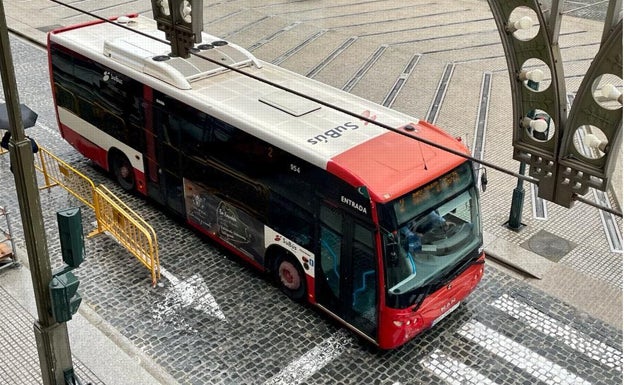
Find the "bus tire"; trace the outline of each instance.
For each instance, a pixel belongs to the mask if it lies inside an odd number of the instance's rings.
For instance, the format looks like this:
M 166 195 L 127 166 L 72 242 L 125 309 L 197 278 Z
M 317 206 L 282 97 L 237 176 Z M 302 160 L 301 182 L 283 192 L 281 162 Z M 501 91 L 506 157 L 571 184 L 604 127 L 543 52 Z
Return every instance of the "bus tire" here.
M 287 254 L 283 254 L 278 256 L 276 260 L 274 272 L 277 283 L 282 291 L 291 299 L 298 302 L 304 300 L 306 293 L 306 280 L 305 275 L 300 265 L 295 258 Z
M 135 185 L 134 171 L 132 166 L 126 156 L 119 152 L 112 153 L 112 170 L 118 183 L 123 189 L 127 191 L 131 191 L 134 189 Z

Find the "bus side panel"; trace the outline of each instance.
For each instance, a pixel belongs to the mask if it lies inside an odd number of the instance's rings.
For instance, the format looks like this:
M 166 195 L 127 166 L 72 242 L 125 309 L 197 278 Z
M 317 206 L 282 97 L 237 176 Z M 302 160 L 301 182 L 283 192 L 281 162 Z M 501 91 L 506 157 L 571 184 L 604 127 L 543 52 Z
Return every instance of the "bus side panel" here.
M 63 123 L 60 122 L 61 132 L 65 140 L 84 156 L 89 159 L 94 161 L 99 166 L 108 171 L 109 169 L 107 159 L 107 151 L 84 137 Z
M 264 224 L 244 211 L 227 201 L 215 191 L 211 191 L 184 178 L 184 193 L 187 221 L 194 227 L 211 236 L 219 239 L 235 248 L 238 252 L 261 266 L 264 266 Z
M 61 132 L 65 140 L 75 148 L 83 155 L 89 159 L 93 160 L 97 165 L 110 172 L 109 151 L 114 148 L 120 151 L 125 155 L 132 165 L 136 183 L 136 190 L 145 195 L 146 193 L 146 178 L 143 170 L 142 157 L 141 153 L 124 144 L 124 143 L 91 125 L 80 117 L 62 107 L 57 107 L 57 114 Z
M 272 246 L 277 246 L 282 249 L 286 250 L 296 258 L 299 263 L 303 268 L 306 280 L 308 299 L 310 303 L 316 303 L 315 292 L 315 260 L 314 253 L 308 250 L 282 234 L 266 226 L 265 227 L 265 233 L 264 237 L 265 241 L 265 249 L 268 249 Z

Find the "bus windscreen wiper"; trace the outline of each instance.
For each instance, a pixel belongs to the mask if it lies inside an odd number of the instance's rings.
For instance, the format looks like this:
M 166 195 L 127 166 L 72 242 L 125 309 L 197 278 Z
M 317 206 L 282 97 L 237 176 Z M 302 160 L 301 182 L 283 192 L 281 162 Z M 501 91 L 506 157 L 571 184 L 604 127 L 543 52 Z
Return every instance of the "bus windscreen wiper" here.
M 424 300 L 430 293 L 447 284 L 458 276 L 462 272 L 466 270 L 469 267 L 475 264 L 483 264 L 486 262 L 484 260 L 480 260 L 478 257 L 474 259 L 471 259 L 460 265 L 456 268 L 451 270 L 448 274 L 443 275 L 439 278 L 430 282 L 430 283 L 426 285 L 426 289 L 418 295 L 416 296 L 415 300 L 414 305 L 411 310 L 416 312 L 422 304 Z

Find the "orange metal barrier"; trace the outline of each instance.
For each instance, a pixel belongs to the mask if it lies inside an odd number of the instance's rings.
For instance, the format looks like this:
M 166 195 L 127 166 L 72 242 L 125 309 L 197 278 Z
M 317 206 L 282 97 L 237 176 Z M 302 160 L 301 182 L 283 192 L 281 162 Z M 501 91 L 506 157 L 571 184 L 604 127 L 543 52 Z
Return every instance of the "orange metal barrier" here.
M 152 280 L 152 284 L 155 285 L 160 277 L 160 272 L 158 256 L 158 247 L 156 235 L 152 227 L 137 214 L 105 187 L 101 185 L 96 187 L 95 194 L 96 206 L 100 212 L 97 215 L 98 221 L 105 231 L 107 231 L 116 238 L 116 240 L 135 256 L 141 262 L 151 271 Z
M 95 185 L 89 178 L 44 148 L 40 147 L 38 152 L 35 156 L 35 168 L 43 174 L 45 184 L 39 188 L 44 189 L 59 185 L 65 189 L 90 208 L 97 211 L 95 206 L 94 199 Z
M 98 228 L 90 233 L 90 237 L 106 231 L 150 270 L 153 285 L 155 285 L 160 277 L 160 270 L 158 254 L 158 245 L 156 235 L 152 227 L 104 186 L 97 186 L 86 176 L 41 146 L 35 157 L 35 168 L 43 174 L 44 184 L 40 189 L 46 189 L 57 185 L 62 187 L 95 212 Z

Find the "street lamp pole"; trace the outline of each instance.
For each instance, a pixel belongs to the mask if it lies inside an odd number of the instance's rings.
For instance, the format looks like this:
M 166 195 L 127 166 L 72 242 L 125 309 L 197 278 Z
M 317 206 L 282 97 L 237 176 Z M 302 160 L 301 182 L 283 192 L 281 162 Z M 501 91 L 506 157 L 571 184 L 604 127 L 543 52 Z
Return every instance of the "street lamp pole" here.
M 38 316 L 38 320 L 34 321 L 34 330 L 42 375 L 42 384 L 47 385 L 61 385 L 66 383 L 64 371 L 72 369 L 72 360 L 66 323 L 57 323 L 51 313 L 51 300 L 48 286 L 52 276 L 41 209 L 39 192 L 35 175 L 33 152 L 30 140 L 25 135 L 19 105 L 19 99 L 15 77 L 5 14 L 2 0 L 0 1 L 0 69 L 9 120 L 9 131 L 11 135 L 9 150 L 23 226 Z
M 508 227 L 513 230 L 520 230 L 522 226 L 522 215 L 525 192 L 522 179 L 518 178 L 517 185 L 513 191 L 512 200 L 509 217 L 507 224 Z M 524 176 L 526 169 L 526 163 L 520 162 L 519 174 Z

